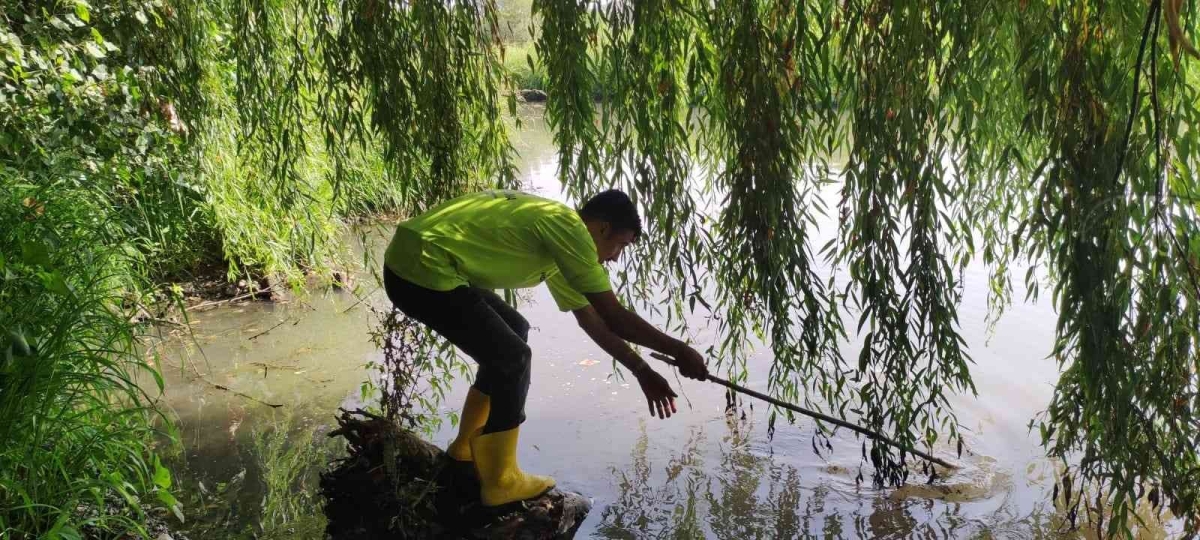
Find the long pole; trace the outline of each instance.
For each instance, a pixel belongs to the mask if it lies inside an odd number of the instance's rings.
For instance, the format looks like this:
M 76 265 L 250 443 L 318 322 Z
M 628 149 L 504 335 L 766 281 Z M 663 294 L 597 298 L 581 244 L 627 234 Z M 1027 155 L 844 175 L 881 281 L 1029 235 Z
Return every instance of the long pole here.
M 956 469 L 955 465 L 929 454 L 894 440 L 882 434 L 819 412 L 806 409 L 780 400 L 709 374 L 705 379 L 741 393 L 763 400 L 780 407 L 830 423 L 856 432 L 868 437 L 888 444 L 901 450 L 920 457 L 947 468 Z M 672 357 L 656 352 L 650 352 L 652 357 L 674 366 L 678 365 Z

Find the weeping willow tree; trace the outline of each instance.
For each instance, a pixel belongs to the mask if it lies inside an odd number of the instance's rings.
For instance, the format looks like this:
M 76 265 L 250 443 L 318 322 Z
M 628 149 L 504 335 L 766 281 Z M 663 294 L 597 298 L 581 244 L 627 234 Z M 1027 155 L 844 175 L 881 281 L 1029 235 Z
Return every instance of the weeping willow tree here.
M 773 352 L 769 389 L 784 399 L 801 400 L 883 431 L 908 444 L 961 450 L 962 438 L 947 396 L 975 392 L 958 314 L 965 265 L 979 259 L 991 267 L 994 316 L 1011 301 L 1013 269 L 1026 268 L 1026 289 L 1050 289 L 1059 319 L 1053 354 L 1063 373 L 1039 426 L 1045 448 L 1068 467 L 1057 490 L 1073 515 L 1083 506 L 1109 533 L 1127 529 L 1138 500 L 1166 505 L 1196 531 L 1200 477 L 1197 370 L 1200 366 L 1200 243 L 1196 167 L 1198 96 L 1190 42 L 1194 7 L 1177 0 L 1101 2 L 737 1 L 660 0 L 644 2 L 535 2 L 536 47 L 551 98 L 545 111 L 560 152 L 560 179 L 573 195 L 616 185 L 633 193 L 650 231 L 624 276 L 636 298 L 658 300 L 653 291 L 670 291 L 665 313 L 679 327 L 697 308 L 717 320 L 721 339 L 709 353 L 736 376 L 744 377 L 748 342 L 759 337 Z M 238 26 L 234 50 L 240 71 L 238 97 L 246 133 L 274 149 L 267 171 L 287 193 L 291 166 L 311 151 L 303 121 L 316 119 L 335 164 L 354 145 L 381 139 L 387 165 L 406 191 L 411 211 L 479 185 L 514 185 L 513 154 L 502 118 L 514 105 L 494 2 L 310 1 L 305 5 L 244 0 L 226 6 Z M 904 483 L 914 462 L 889 447 L 870 442 L 863 449 L 879 485 Z M 833 240 L 817 246 L 818 217 L 835 211 L 839 225 Z M 333 186 L 352 182 L 337 164 L 329 170 Z M 848 339 L 860 343 L 857 356 L 842 354 Z
M 653 291 L 670 291 L 665 314 L 680 327 L 697 306 L 717 321 L 721 340 L 710 349 L 713 359 L 743 378 L 748 343 L 759 337 L 772 349 L 771 392 L 818 406 L 914 445 L 962 449 L 962 438 L 947 396 L 974 392 L 967 345 L 958 330 L 962 274 L 969 261 L 982 260 L 992 270 L 993 316 L 1011 302 L 1013 269 L 1027 268 L 1025 287 L 1033 294 L 1048 287 L 1059 317 L 1053 355 L 1063 373 L 1039 426 L 1045 448 L 1068 467 L 1057 490 L 1073 516 L 1083 506 L 1110 533 L 1130 528 L 1131 510 L 1144 497 L 1200 528 L 1200 477 L 1197 370 L 1200 366 L 1200 227 L 1196 167 L 1198 96 L 1190 40 L 1195 6 L 1178 0 L 1096 2 L 748 1 L 659 0 L 643 2 L 534 2 L 537 50 L 551 98 L 545 111 L 559 149 L 561 181 L 576 196 L 614 185 L 633 193 L 650 231 L 624 276 L 639 299 L 657 299 Z M 501 121 L 504 100 L 513 108 L 512 88 L 501 67 L 505 54 L 493 2 L 309 1 L 305 7 L 248 0 L 232 5 L 245 66 L 272 65 L 282 72 L 239 85 L 256 136 L 293 140 L 310 106 L 334 157 L 359 140 L 383 139 L 388 165 L 408 190 L 413 211 L 475 185 L 513 185 L 512 150 Z M 872 442 L 862 448 L 879 485 L 905 482 L 913 462 L 891 448 Z M 278 145 L 274 176 L 287 186 L 286 164 L 300 160 L 306 144 Z M 837 212 L 836 238 L 817 246 L 817 217 Z M 848 339 L 861 343 L 856 356 L 842 353 Z
M 907 444 L 960 453 L 964 442 L 947 396 L 974 392 L 968 348 L 958 329 L 963 272 L 973 260 L 990 268 L 992 318 L 1011 305 L 1015 279 L 1032 295 L 1048 290 L 1059 316 L 1052 356 L 1062 371 L 1052 400 L 1035 423 L 1047 452 L 1065 465 L 1054 494 L 1073 517 L 1082 510 L 1110 535 L 1137 526 L 1133 510 L 1141 501 L 1169 509 L 1193 532 L 1200 530 L 1200 184 L 1195 177 L 1200 146 L 1200 76 L 1194 71 L 1195 0 L 1021 1 L 817 0 L 716 0 L 578 1 L 534 0 L 535 47 L 550 98 L 545 112 L 558 146 L 561 182 L 576 197 L 615 185 L 632 193 L 649 231 L 623 275 L 628 295 L 686 331 L 687 316 L 698 311 L 716 321 L 719 338 L 708 353 L 735 378 L 745 378 L 749 343 L 761 340 L 771 351 L 770 392 L 867 425 Z M 399 190 L 395 203 L 410 213 L 477 186 L 517 186 L 507 122 L 517 107 L 494 1 L 230 0 L 154 4 L 156 44 L 143 61 L 158 68 L 188 133 L 180 138 L 200 165 L 269 198 L 299 231 L 316 219 L 311 200 L 362 190 L 381 174 Z M 862 447 L 877 486 L 903 483 L 918 464 L 892 448 L 868 441 Z M 234 141 L 237 175 L 223 169 L 216 139 Z M 837 231 L 819 231 L 818 221 L 833 214 Z M 313 246 L 329 243 L 332 235 L 312 233 Z M 379 168 L 362 165 L 378 149 Z

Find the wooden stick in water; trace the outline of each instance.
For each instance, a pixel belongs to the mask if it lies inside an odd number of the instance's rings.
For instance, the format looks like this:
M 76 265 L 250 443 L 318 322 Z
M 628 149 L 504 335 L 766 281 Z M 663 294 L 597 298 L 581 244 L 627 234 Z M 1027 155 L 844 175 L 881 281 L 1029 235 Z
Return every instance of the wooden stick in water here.
M 920 457 L 947 468 L 956 469 L 955 465 L 922 451 L 909 447 L 882 434 L 825 414 L 800 407 L 736 384 L 710 374 L 706 376 L 706 380 L 719 384 L 740 393 L 763 400 L 780 407 L 842 427 L 849 429 L 865 436 L 885 443 L 906 452 Z M 656 352 L 650 352 L 652 357 L 674 366 L 677 364 L 674 359 L 666 355 Z

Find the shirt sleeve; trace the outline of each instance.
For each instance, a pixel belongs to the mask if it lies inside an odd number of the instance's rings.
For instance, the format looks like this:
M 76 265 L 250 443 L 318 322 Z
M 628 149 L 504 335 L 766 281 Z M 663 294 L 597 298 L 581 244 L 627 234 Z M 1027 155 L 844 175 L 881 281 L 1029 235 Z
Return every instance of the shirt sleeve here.
M 577 310 L 589 305 L 590 303 L 585 296 L 571 287 L 560 272 L 556 272 L 547 279 L 546 284 L 559 310 L 564 312 Z
M 556 213 L 544 217 L 537 222 L 537 228 L 540 239 L 557 266 L 560 278 L 567 287 L 577 293 L 598 293 L 612 290 L 608 275 L 603 266 L 599 263 L 596 248 L 586 227 L 576 214 Z M 553 294 L 556 287 L 550 285 Z M 555 293 L 556 302 L 560 297 Z

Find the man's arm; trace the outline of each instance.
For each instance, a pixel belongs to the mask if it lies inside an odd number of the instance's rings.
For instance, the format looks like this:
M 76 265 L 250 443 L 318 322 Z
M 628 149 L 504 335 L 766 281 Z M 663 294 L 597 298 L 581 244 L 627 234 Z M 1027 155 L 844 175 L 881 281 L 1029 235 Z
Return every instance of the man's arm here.
M 634 374 L 647 398 L 651 416 L 657 415 L 661 418 L 670 417 L 676 410 L 674 400 L 676 396 L 665 379 L 651 368 L 622 338 L 613 332 L 591 305 L 573 311 L 578 323 L 594 342 Z
M 612 291 L 597 293 L 584 293 L 597 313 L 614 333 L 624 340 L 638 344 L 668 355 L 673 355 L 688 345 L 681 341 L 665 334 L 647 322 L 635 313 L 625 308 Z
M 599 316 L 611 331 L 624 340 L 642 345 L 675 358 L 679 363 L 680 373 L 688 377 L 703 380 L 708 373 L 702 356 L 687 344 L 660 331 L 636 314 L 623 306 L 612 291 L 584 294 Z
M 613 330 L 591 305 L 572 311 L 579 325 L 592 340 L 621 364 L 632 372 L 636 374 L 649 367 L 647 363 L 631 348 L 621 336 L 613 332 Z

